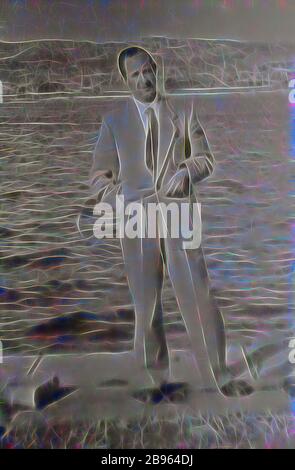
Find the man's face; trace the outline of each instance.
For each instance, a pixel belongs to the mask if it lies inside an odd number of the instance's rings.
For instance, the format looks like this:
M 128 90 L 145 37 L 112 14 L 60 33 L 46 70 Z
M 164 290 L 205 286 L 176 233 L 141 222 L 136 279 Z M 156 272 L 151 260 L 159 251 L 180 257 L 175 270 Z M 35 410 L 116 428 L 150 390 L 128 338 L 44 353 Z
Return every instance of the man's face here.
M 125 58 L 126 82 L 129 89 L 135 98 L 142 102 L 150 103 L 155 99 L 157 91 L 156 72 L 156 64 L 152 60 L 148 54 L 144 52 L 140 52 L 133 56 Z

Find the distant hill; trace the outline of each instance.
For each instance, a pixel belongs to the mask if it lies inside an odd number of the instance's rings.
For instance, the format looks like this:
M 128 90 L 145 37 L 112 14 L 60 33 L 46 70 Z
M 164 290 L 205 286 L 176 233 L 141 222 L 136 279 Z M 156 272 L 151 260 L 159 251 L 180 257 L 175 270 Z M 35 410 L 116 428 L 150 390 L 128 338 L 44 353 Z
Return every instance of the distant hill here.
M 119 90 L 123 88 L 116 66 L 116 56 L 119 50 L 127 44 L 119 43 L 110 43 L 98 44 L 86 41 L 54 40 L 41 40 L 14 43 L 0 42 L 0 77 L 4 86 L 4 95 L 10 95 L 10 99 L 17 99 L 25 96 L 36 100 L 36 94 L 46 93 L 94 95 L 100 95 L 111 90 Z M 247 86 L 268 86 L 276 88 L 286 88 L 290 72 L 293 68 L 293 46 L 281 44 L 252 43 L 227 40 L 218 40 L 147 38 L 136 43 L 162 56 L 165 64 L 166 89 L 170 91 L 181 88 L 203 88 Z

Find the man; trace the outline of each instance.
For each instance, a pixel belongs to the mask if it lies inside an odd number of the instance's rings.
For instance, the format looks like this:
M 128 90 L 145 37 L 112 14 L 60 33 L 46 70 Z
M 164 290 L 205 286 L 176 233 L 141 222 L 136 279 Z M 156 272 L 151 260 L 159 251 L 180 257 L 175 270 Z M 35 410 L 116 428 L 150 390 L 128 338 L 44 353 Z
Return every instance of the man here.
M 158 201 L 166 203 L 173 201 L 179 204 L 196 202 L 194 187 L 197 183 L 212 174 L 215 162 L 204 132 L 197 118 L 195 107 L 187 97 L 166 98 L 163 89 L 163 73 L 156 61 L 144 48 L 130 47 L 121 51 L 118 57 L 119 71 L 132 96 L 125 101 L 119 103 L 113 111 L 104 117 L 99 138 L 95 147 L 90 175 L 90 183 L 99 200 L 114 205 L 115 195 L 122 194 L 126 203 L 138 201 L 145 204 Z M 174 238 L 168 234 L 166 238 L 122 238 L 121 242 L 129 286 L 133 298 L 136 318 L 134 348 L 137 360 L 149 370 L 157 385 L 167 390 L 168 351 L 163 326 L 161 297 L 164 269 L 167 269 L 198 365 L 203 387 L 219 387 L 225 395 L 250 394 L 252 390 L 245 382 L 231 380 L 225 358 L 225 337 L 222 317 L 214 300 L 209 291 L 209 280 L 203 251 L 201 246 L 184 250 L 183 237 Z

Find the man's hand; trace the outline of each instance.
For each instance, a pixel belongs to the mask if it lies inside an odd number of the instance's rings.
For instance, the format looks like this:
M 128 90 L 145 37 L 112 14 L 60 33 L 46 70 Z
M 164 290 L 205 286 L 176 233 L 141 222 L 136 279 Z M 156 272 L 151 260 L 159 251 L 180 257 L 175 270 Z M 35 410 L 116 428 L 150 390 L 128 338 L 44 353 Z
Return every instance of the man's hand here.
M 165 195 L 168 197 L 183 197 L 187 195 L 189 191 L 189 176 L 188 172 L 186 168 L 181 168 L 172 176 L 167 185 L 165 188 Z

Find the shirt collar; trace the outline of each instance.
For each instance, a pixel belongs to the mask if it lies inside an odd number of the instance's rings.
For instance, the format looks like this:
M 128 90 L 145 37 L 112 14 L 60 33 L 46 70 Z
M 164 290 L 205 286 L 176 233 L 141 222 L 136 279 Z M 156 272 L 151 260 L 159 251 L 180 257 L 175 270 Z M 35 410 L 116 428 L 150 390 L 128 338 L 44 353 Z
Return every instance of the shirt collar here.
M 146 116 L 145 111 L 150 107 L 152 107 L 153 108 L 155 112 L 157 117 L 158 117 L 159 107 L 159 102 L 158 100 L 151 103 L 145 103 L 141 102 L 135 98 L 133 97 L 134 100 L 140 115 L 142 120 L 145 120 Z

